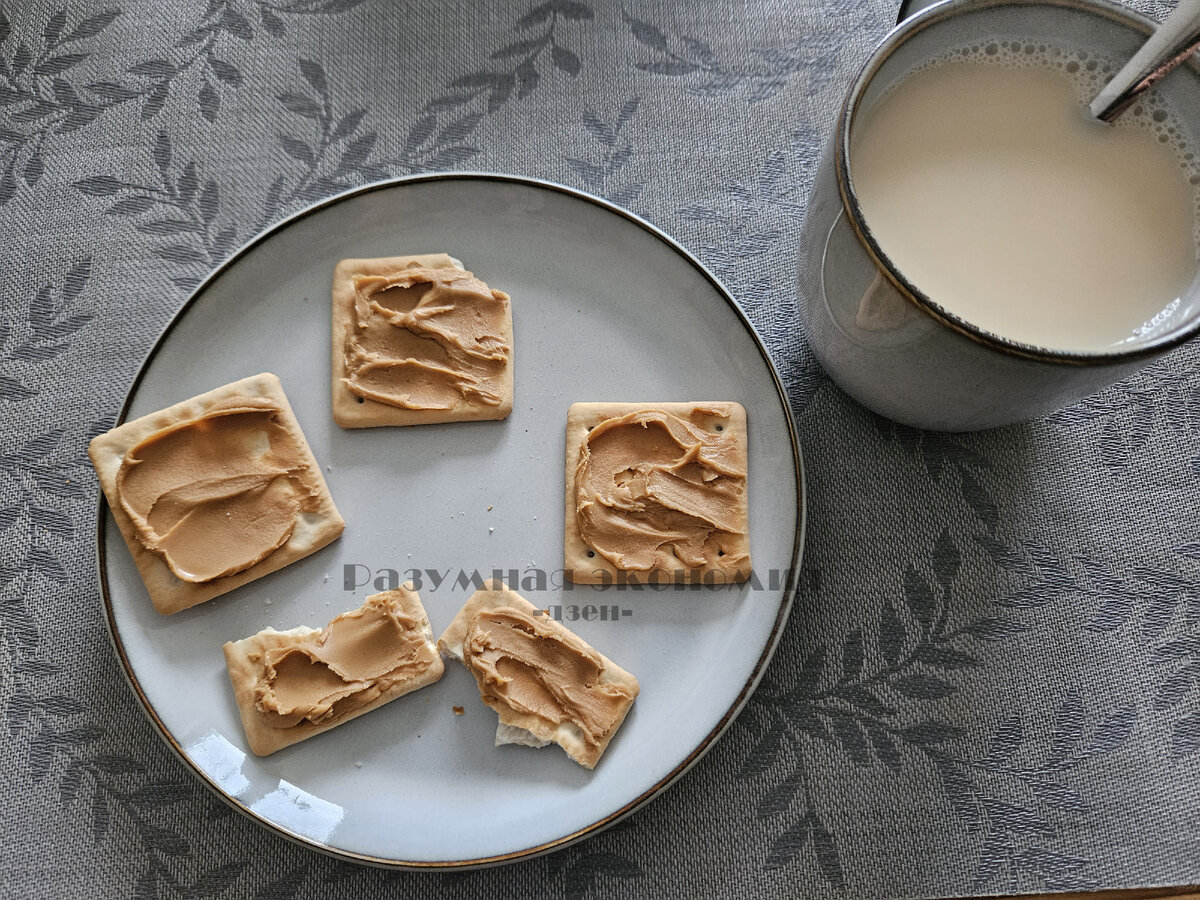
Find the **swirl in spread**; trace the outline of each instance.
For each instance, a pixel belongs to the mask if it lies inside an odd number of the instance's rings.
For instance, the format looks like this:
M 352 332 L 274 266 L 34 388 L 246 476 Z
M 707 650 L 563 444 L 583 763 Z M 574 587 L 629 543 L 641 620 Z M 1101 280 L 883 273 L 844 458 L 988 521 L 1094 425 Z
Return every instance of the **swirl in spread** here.
M 553 728 L 567 722 L 576 726 L 588 747 L 599 748 L 610 733 L 619 725 L 638 690 L 625 684 L 604 680 L 605 662 L 595 650 L 565 628 L 552 621 L 544 621 L 514 607 L 501 607 L 479 612 L 468 627 L 463 643 L 462 659 L 477 680 L 483 701 L 499 712 L 503 723 L 506 709 L 538 718 Z
M 583 541 L 619 569 L 639 572 L 664 567 L 662 558 L 672 551 L 676 560 L 688 567 L 735 571 L 746 558 L 743 541 L 731 540 L 744 534 L 738 510 L 744 507 L 746 476 L 733 433 L 713 432 L 670 413 L 656 410 L 642 410 L 601 421 L 588 432 L 582 444 L 575 480 L 577 527 Z
M 337 616 L 322 632 L 262 651 L 262 673 L 254 691 L 254 701 L 264 723 L 273 728 L 290 728 L 302 723 L 325 724 L 334 722 L 373 702 L 399 682 L 417 677 L 433 666 L 438 654 L 426 634 L 424 619 L 405 607 L 403 589 L 372 595 L 360 608 Z
M 177 577 L 186 582 L 202 583 L 246 570 L 288 542 L 301 511 L 315 501 L 300 477 L 307 465 L 301 444 L 279 419 L 280 410 L 268 399 L 238 396 L 222 400 L 200 416 L 166 427 L 138 443 L 125 454 L 116 477 L 116 491 L 142 545 L 162 558 Z
M 347 369 L 346 386 L 359 397 L 406 409 L 452 409 L 465 400 L 499 407 L 504 396 L 503 376 L 512 352 L 504 336 L 509 297 L 501 291 L 493 290 L 470 273 L 456 268 L 431 268 L 413 265 L 393 275 L 354 275 L 354 320 L 344 348 Z

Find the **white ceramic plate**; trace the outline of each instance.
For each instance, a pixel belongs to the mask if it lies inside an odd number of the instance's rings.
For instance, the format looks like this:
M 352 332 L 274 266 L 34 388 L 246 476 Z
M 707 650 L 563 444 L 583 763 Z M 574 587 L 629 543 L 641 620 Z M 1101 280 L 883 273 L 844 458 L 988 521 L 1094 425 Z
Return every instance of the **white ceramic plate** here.
M 655 796 L 709 749 L 748 697 L 772 653 L 789 610 L 803 536 L 802 471 L 798 444 L 778 378 L 760 342 L 725 290 L 683 249 L 647 223 L 594 197 L 546 183 L 493 174 L 417 176 L 363 188 L 319 204 L 264 233 L 209 277 L 165 331 L 132 386 L 121 419 L 137 417 L 244 376 L 270 370 L 279 376 L 348 526 L 341 539 L 319 553 L 213 601 L 169 617 L 154 612 L 122 539 L 102 506 L 99 521 L 99 570 L 113 641 L 134 689 L 167 741 L 204 781 L 239 809 L 286 836 L 339 856 L 392 866 L 445 867 L 499 862 L 542 852 L 595 832 Z M 549 587 L 517 588 L 539 607 L 559 607 L 575 632 L 639 678 L 642 693 L 594 772 L 577 766 L 558 748 L 493 747 L 496 714 L 481 703 L 472 676 L 451 660 L 441 681 L 330 732 L 261 760 L 248 753 L 220 647 L 265 627 L 320 626 L 388 583 L 391 569 L 402 581 L 421 569 L 418 590 L 438 634 L 473 590 L 456 582 L 459 571 L 516 570 L 522 580 L 546 575 Z M 747 408 L 749 425 L 750 537 L 756 580 L 735 589 L 637 590 L 627 587 L 561 589 L 565 420 L 570 403 L 582 400 L 737 400 Z M 489 284 L 511 294 L 515 335 L 515 409 L 507 421 L 342 431 L 330 419 L 330 277 L 337 259 L 448 251 Z M 380 583 L 345 587 L 369 573 Z

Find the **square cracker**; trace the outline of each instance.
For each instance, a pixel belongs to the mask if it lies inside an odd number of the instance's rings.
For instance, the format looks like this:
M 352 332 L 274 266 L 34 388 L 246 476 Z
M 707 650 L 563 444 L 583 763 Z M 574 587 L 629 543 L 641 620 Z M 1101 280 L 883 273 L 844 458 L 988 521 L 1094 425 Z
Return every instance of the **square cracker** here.
M 632 691 L 633 696 L 621 712 L 616 722 L 598 748 L 592 750 L 579 734 L 577 726 L 567 722 L 552 727 L 538 717 L 517 711 L 507 706 L 494 707 L 499 717 L 495 746 L 510 743 L 539 747 L 552 742 L 560 745 L 573 760 L 589 769 L 594 767 L 621 726 L 639 691 L 637 678 L 591 647 L 600 656 L 604 666 L 600 681 L 623 685 Z M 474 593 L 438 639 L 437 646 L 442 652 L 463 663 L 463 643 L 472 620 L 481 612 L 510 606 L 533 616 L 545 613 L 499 581 L 486 580 L 482 589 Z M 578 637 L 558 621 L 547 617 L 546 624 L 555 630 Z
M 383 276 L 395 274 L 414 264 L 428 268 L 453 268 L 466 271 L 459 260 L 442 253 L 378 258 L 349 258 L 341 260 L 335 267 L 332 285 L 331 372 L 332 406 L 334 421 L 343 428 L 417 425 L 459 421 L 502 420 L 511 413 L 513 405 L 513 359 L 511 355 L 504 372 L 502 401 L 497 407 L 464 398 L 453 409 L 405 409 L 355 395 L 346 385 L 347 368 L 344 347 L 354 328 L 354 275 Z M 511 306 L 508 307 L 503 337 L 510 348 L 514 347 Z
M 94 438 L 90 443 L 88 451 L 110 509 L 140 573 L 155 609 L 164 614 L 172 614 L 228 592 L 313 553 L 335 540 L 343 531 L 345 523 L 336 508 L 318 464 L 306 441 L 278 378 L 269 372 L 237 381 L 126 423 Z M 162 557 L 144 547 L 138 537 L 134 524 L 120 503 L 116 480 L 124 455 L 157 431 L 202 415 L 219 402 L 235 396 L 271 399 L 281 410 L 279 421 L 296 438 L 307 465 L 301 478 L 313 492 L 317 508 L 301 513 L 289 540 L 258 563 L 243 571 L 201 583 L 186 582 L 176 577 Z
M 255 688 L 264 670 L 263 659 L 267 650 L 295 645 L 303 640 L 320 635 L 322 630 L 303 626 L 281 632 L 268 628 L 249 637 L 223 645 L 228 672 L 249 746 L 256 755 L 265 756 L 336 727 L 406 694 L 439 680 L 444 672 L 444 664 L 433 641 L 432 629 L 418 594 L 409 582 L 396 591 L 386 592 L 397 595 L 404 612 L 420 621 L 425 645 L 432 654 L 433 662 L 428 670 L 417 677 L 396 683 L 373 701 L 335 721 L 318 724 L 301 723 L 286 729 L 273 728 L 265 724 L 255 702 Z
M 735 566 L 692 568 L 676 558 L 669 548 L 658 551 L 654 568 L 646 571 L 622 570 L 588 545 L 580 535 L 576 513 L 576 472 L 587 431 L 605 420 L 640 411 L 657 410 L 677 416 L 709 431 L 722 432 L 735 440 L 743 470 L 748 472 L 746 411 L 738 402 L 671 402 L 649 403 L 617 402 L 582 402 L 573 404 L 568 411 L 566 437 L 564 526 L 564 568 L 566 577 L 576 584 L 653 583 L 687 583 L 726 584 L 744 581 L 751 573 L 748 516 L 749 479 L 747 474 L 747 488 L 735 513 L 740 525 L 740 536 L 732 537 L 724 550 L 740 560 Z

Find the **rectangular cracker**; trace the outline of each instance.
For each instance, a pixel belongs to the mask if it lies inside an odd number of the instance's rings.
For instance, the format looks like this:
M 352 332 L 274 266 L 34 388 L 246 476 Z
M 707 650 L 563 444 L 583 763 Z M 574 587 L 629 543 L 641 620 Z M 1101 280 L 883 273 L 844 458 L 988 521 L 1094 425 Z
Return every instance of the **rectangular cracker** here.
M 432 630 L 419 596 L 409 582 L 399 589 L 367 597 L 367 601 L 385 594 L 395 594 L 405 612 L 420 621 L 424 643 L 433 655 L 433 662 L 428 670 L 420 676 L 394 685 L 373 701 L 335 721 L 319 724 L 301 723 L 286 729 L 273 728 L 266 724 L 255 703 L 255 688 L 264 670 L 262 660 L 267 650 L 293 645 L 298 642 L 321 634 L 321 630 L 303 626 L 281 632 L 268 628 L 249 637 L 222 645 L 228 672 L 249 746 L 256 755 L 265 756 L 346 723 L 395 699 L 439 680 L 444 672 L 444 664 L 433 641 Z
M 746 411 L 740 403 L 724 401 L 639 403 L 629 402 L 584 402 L 572 404 L 568 412 L 566 431 L 564 522 L 564 569 L 567 578 L 576 584 L 678 583 L 730 584 L 745 581 L 751 574 L 748 516 L 749 489 Z M 747 489 L 734 513 L 740 525 L 741 537 L 731 540 L 727 549 L 731 557 L 740 559 L 735 565 L 727 567 L 715 565 L 693 568 L 678 560 L 669 549 L 659 551 L 655 566 L 647 571 L 622 570 L 586 543 L 580 535 L 576 513 L 576 471 L 585 438 L 589 430 L 605 420 L 645 410 L 657 410 L 690 420 L 708 430 L 719 430 L 735 439 L 743 470 L 747 472 Z
M 406 409 L 355 395 L 346 385 L 347 367 L 344 347 L 354 328 L 354 275 L 381 276 L 396 274 L 414 263 L 427 268 L 454 268 L 466 272 L 460 261 L 444 253 L 378 258 L 350 258 L 341 260 L 335 267 L 332 285 L 331 375 L 333 419 L 343 428 L 417 425 L 461 421 L 498 420 L 506 418 L 512 411 L 514 362 L 510 356 L 504 375 L 503 398 L 498 407 L 465 398 L 453 409 Z M 508 347 L 513 348 L 511 305 L 507 314 L 504 337 Z
M 537 747 L 553 742 L 562 747 L 571 758 L 588 769 L 594 768 L 623 722 L 633 702 L 632 698 L 621 712 L 618 720 L 598 748 L 593 750 L 575 733 L 577 729 L 567 723 L 551 728 L 540 718 L 505 706 L 491 706 L 498 714 L 496 745 L 514 743 Z M 438 639 L 437 646 L 444 653 L 464 664 L 463 643 L 473 620 L 481 612 L 510 606 L 533 616 L 545 613 L 499 581 L 486 580 L 482 589 L 474 593 Z M 604 666 L 601 676 L 603 682 L 623 685 L 631 690 L 635 699 L 639 689 L 637 678 L 591 647 L 601 657 Z M 552 618 L 546 617 L 544 621 L 552 629 L 571 634 L 570 630 Z
M 341 534 L 345 524 L 334 503 L 322 474 L 277 377 L 269 373 L 262 373 L 221 387 L 126 423 L 96 437 L 90 442 L 88 452 L 112 514 L 140 573 L 155 609 L 164 614 L 172 614 L 204 602 L 277 570 L 326 546 Z M 278 421 L 296 437 L 307 466 L 302 479 L 314 493 L 317 509 L 302 513 L 289 540 L 262 560 L 244 571 L 202 583 L 191 583 L 179 579 L 159 555 L 145 548 L 139 540 L 134 524 L 120 502 L 116 479 L 125 454 L 154 433 L 171 425 L 201 416 L 219 402 L 235 396 L 271 399 L 281 411 Z

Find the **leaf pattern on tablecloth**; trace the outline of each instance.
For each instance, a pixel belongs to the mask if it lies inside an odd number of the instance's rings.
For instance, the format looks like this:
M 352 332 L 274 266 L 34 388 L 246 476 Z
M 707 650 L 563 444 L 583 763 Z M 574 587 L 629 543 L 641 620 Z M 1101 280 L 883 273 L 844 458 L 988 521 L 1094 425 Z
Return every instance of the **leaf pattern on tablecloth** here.
M 449 92 L 427 102 L 394 153 L 379 148 L 379 131 L 372 127 L 368 108 L 339 109 L 330 76 L 320 61 L 301 58 L 297 63 L 300 79 L 275 96 L 282 108 L 296 120 L 293 128 L 278 136 L 283 169 L 270 183 L 259 206 L 258 231 L 289 212 L 356 185 L 397 175 L 454 168 L 480 152 L 467 142 L 483 120 L 513 100 L 525 100 L 542 82 L 536 64 L 548 53 L 553 66 L 572 78 L 580 72 L 579 58 L 556 36 L 565 24 L 585 23 L 595 16 L 588 5 L 567 0 L 554 0 L 531 9 L 513 27 L 519 34 L 540 28 L 538 36 L 507 45 L 491 55 L 498 61 L 494 69 L 452 79 Z M 105 209 L 110 216 L 141 217 L 135 226 L 141 233 L 178 238 L 155 248 L 155 254 L 183 271 L 171 279 L 181 290 L 192 290 L 204 274 L 228 256 L 250 234 L 240 234 L 237 219 L 230 214 L 218 224 L 222 193 L 220 182 L 201 170 L 196 159 L 173 168 L 170 134 L 160 130 L 150 151 L 159 175 L 157 184 L 130 182 L 113 174 L 94 175 L 74 183 L 86 196 L 119 198 Z M 617 117 L 620 127 L 636 112 L 636 102 Z M 613 173 L 625 163 L 619 156 L 607 162 Z M 634 200 L 641 187 L 633 187 L 627 199 Z M 337 9 L 358 5 L 344 2 Z
M 1022 713 L 1016 712 L 1000 722 L 989 738 L 984 756 L 964 761 L 947 756 L 935 758 L 938 777 L 956 813 L 982 838 L 972 886 L 980 892 L 1020 892 L 1033 883 L 1049 891 L 1092 890 L 1099 886 L 1088 858 L 1061 851 L 1061 824 L 1092 812 L 1091 807 L 1072 783 L 1072 773 L 1094 758 L 1120 750 L 1129 739 L 1138 718 L 1136 706 L 1128 705 L 1108 710 L 1099 721 L 1088 723 L 1089 714 L 1078 693 L 1070 693 L 1061 701 L 1052 723 L 1049 749 L 1025 746 Z M 998 797 L 985 786 L 1003 784 L 1006 793 Z
M 807 786 L 806 747 L 811 740 L 836 746 L 854 766 L 903 768 L 905 751 L 927 754 L 959 733 L 956 725 L 931 717 L 912 722 L 914 705 L 939 701 L 956 693 L 955 672 L 980 665 L 974 650 L 986 620 L 952 623 L 953 594 L 960 567 L 959 550 L 948 530 L 941 533 L 923 566 L 910 565 L 904 575 L 901 597 L 884 598 L 877 621 L 851 629 L 836 646 L 817 646 L 808 651 L 793 682 L 783 686 L 769 682 L 752 697 L 751 712 L 740 720 L 755 729 L 756 742 L 739 775 L 746 779 L 770 773 L 786 750 L 792 772 L 761 794 L 757 812 L 760 818 L 781 817 L 785 827 L 777 836 L 764 866 L 769 870 L 782 868 L 811 844 L 817 868 L 833 887 L 845 887 L 837 842 L 819 818 L 820 794 Z M 810 567 L 800 598 L 801 606 L 822 598 L 819 573 Z
M 244 53 L 243 46 L 264 35 L 283 37 L 286 19 L 300 15 L 339 13 L 359 5 L 364 0 L 295 0 L 288 2 L 209 0 L 200 15 L 176 38 L 173 46 L 124 65 L 123 69 L 80 75 L 97 50 L 106 31 L 123 15 L 118 6 L 77 18 L 65 7 L 50 15 L 39 35 L 15 33 L 5 9 L 0 6 L 0 107 L 7 110 L 8 124 L 0 130 L 4 150 L 0 160 L 0 207 L 11 200 L 22 186 L 33 187 L 40 181 L 52 143 L 127 105 L 137 106 L 141 120 L 157 119 L 172 98 L 194 92 L 194 103 L 204 121 L 216 122 L 226 94 L 241 88 L 246 80 L 239 62 Z M 257 28 L 248 14 L 251 10 L 260 23 Z
M 886 770 L 909 781 L 917 770 L 926 790 L 939 789 L 974 849 L 972 889 L 981 893 L 1068 889 L 1069 885 L 1096 886 L 1090 859 L 1062 850 L 1062 825 L 1092 811 L 1072 782 L 1072 774 L 1091 759 L 1123 748 L 1139 718 L 1135 704 L 1107 709 L 1097 722 L 1076 691 L 1067 693 L 1049 726 L 1050 748 L 1028 738 L 1022 712 L 1011 713 L 994 727 L 981 754 L 970 753 L 967 730 L 946 718 L 940 702 L 957 694 L 971 671 L 982 665 L 985 644 L 1014 639 L 1029 630 L 1031 624 L 1013 615 L 1026 605 L 997 603 L 1007 612 L 953 621 L 963 556 L 950 533 L 944 530 L 934 543 L 924 564 L 906 569 L 900 598 L 884 598 L 877 624 L 848 631 L 837 646 L 819 645 L 806 654 L 793 682 L 781 685 L 770 681 L 756 693 L 739 725 L 752 730 L 753 744 L 737 777 L 761 785 L 756 813 L 771 824 L 775 835 L 763 867 L 769 872 L 808 861 L 832 888 L 846 888 L 838 836 L 822 822 L 823 793 L 814 787 L 809 762 L 813 743 L 832 745 L 856 768 Z M 821 598 L 819 575 L 811 569 L 800 597 L 805 604 Z
M 929 478 L 936 483 L 948 478 L 955 480 L 963 503 L 970 508 L 986 532 L 994 532 L 999 524 L 999 507 L 988 486 L 984 475 L 994 467 L 992 461 L 970 446 L 970 438 L 955 434 L 922 431 L 890 421 L 872 413 L 872 421 L 882 436 L 900 448 L 919 453 Z
M 625 174 L 635 149 L 626 127 L 633 121 L 641 105 L 641 97 L 632 97 L 621 104 L 614 119 L 607 121 L 591 111 L 584 113 L 581 123 L 585 131 L 598 147 L 585 158 L 568 156 L 566 163 L 579 179 L 585 189 L 622 207 L 631 208 L 641 195 L 646 186 L 646 181 L 626 179 Z
M 1200 432 L 1200 389 L 1189 370 L 1169 357 L 1153 364 L 1142 372 L 1085 401 L 1048 417 L 1047 422 L 1065 429 L 1084 427 L 1095 429 L 1094 451 L 1103 468 L 1113 476 L 1123 476 L 1136 468 L 1157 432 L 1164 430 L 1183 438 Z
M 231 862 L 202 873 L 194 883 L 184 884 L 164 865 L 164 858 L 181 856 L 192 850 L 187 840 L 163 820 L 159 810 L 183 800 L 195 801 L 204 792 L 194 780 L 177 781 L 152 773 L 140 759 L 103 751 L 105 728 L 89 720 L 91 710 L 63 689 L 69 670 L 46 646 L 33 602 L 44 582 L 72 588 L 63 557 L 75 543 L 91 539 L 74 524 L 87 518 L 80 514 L 89 508 L 91 474 L 80 443 L 57 428 L 0 448 L 6 493 L 14 487 L 23 493 L 21 502 L 5 507 L 0 517 L 7 544 L 0 565 L 0 638 L 6 658 L 14 664 L 11 681 L 4 686 L 2 716 L 8 741 L 22 746 L 31 783 L 47 787 L 58 803 L 78 817 L 97 845 L 106 840 L 116 821 L 137 834 L 147 867 L 137 888 L 138 896 L 159 896 L 158 888 L 149 891 L 150 880 L 176 894 L 190 890 L 201 896 L 225 889 L 248 864 L 244 861 Z M 31 400 L 41 392 L 23 385 L 37 382 L 36 369 L 69 352 L 71 339 L 94 323 L 95 315 L 87 310 L 94 259 L 87 256 L 69 264 L 59 280 L 38 287 L 24 317 L 26 327 L 3 326 L 4 363 L 25 363 L 21 390 L 11 391 L 7 400 Z M 108 421 L 95 421 L 85 430 L 87 438 L 110 427 Z
M 76 67 L 88 60 L 96 38 L 120 15 L 120 9 L 110 9 L 82 18 L 73 18 L 62 8 L 47 18 L 39 34 L 15 34 L 7 8 L 0 5 L 0 109 L 5 110 L 0 122 L 0 141 L 4 145 L 0 175 L 0 207 L 8 203 L 22 187 L 32 188 L 40 182 L 44 173 L 46 147 L 56 135 L 67 134 L 83 127 L 112 105 L 124 102 L 93 84 L 81 94 L 81 85 L 70 80 Z
M 93 314 L 75 306 L 91 275 L 92 257 L 86 257 L 71 263 L 59 284 L 43 284 L 19 308 L 23 315 L 0 320 L 0 404 L 25 401 L 37 396 L 36 377 L 38 364 L 54 359 L 68 350 L 72 339 L 94 319 Z M 21 460 L 14 456 L 6 462 L 19 465 Z M 34 438 L 40 448 L 43 443 Z
M 833 70 L 832 63 L 841 45 L 835 28 L 808 35 L 792 46 L 751 49 L 749 59 L 723 60 L 708 42 L 691 35 L 670 36 L 656 25 L 625 12 L 623 18 L 632 36 L 644 49 L 643 57 L 634 64 L 640 70 L 660 76 L 688 77 L 688 92 L 707 100 L 735 94 L 752 103 L 770 100 L 788 88 L 794 89 L 793 80 L 803 82 L 807 91 L 819 91 L 826 87 Z
M 590 843 L 571 847 L 549 858 L 545 867 L 549 891 L 568 900 L 590 900 L 611 895 L 612 888 L 620 888 L 626 881 L 636 891 L 636 883 L 645 875 L 644 864 L 636 861 L 632 854 L 616 849 L 602 850 Z M 609 831 L 612 836 L 606 842 L 610 847 L 619 842 L 627 845 L 638 836 L 639 830 L 636 821 L 626 819 Z
M 134 182 L 112 175 L 94 175 L 74 183 L 74 187 L 87 197 L 106 198 L 105 215 L 131 220 L 136 231 L 153 239 L 155 256 L 171 265 L 178 273 L 170 279 L 180 290 L 189 291 L 198 284 L 203 275 L 220 263 L 233 251 L 238 241 L 238 222 L 221 215 L 221 191 L 217 181 L 201 171 L 197 160 L 176 160 L 169 134 L 160 130 L 154 141 L 144 171 L 148 174 Z
M 1143 651 L 1152 708 L 1170 735 L 1170 756 L 1177 758 L 1200 752 L 1200 692 L 1194 690 L 1200 682 L 1200 591 L 1197 587 L 1195 562 L 1200 562 L 1200 544 L 1190 543 L 1173 548 L 1173 556 L 1184 561 L 1182 570 L 1174 571 L 1138 564 L 1124 571 L 1085 555 L 1065 555 L 1043 545 L 1025 542 L 1009 546 L 987 538 L 980 541 L 998 567 L 1016 578 L 1015 585 L 995 599 L 998 606 L 1013 609 L 1035 609 L 1056 602 L 1086 603 L 1089 611 L 1081 631 L 1097 634 L 1112 633 L 1116 638 L 1130 632 Z
M 401 173 L 455 168 L 477 154 L 479 150 L 464 144 L 486 118 L 495 115 L 514 102 L 527 100 L 548 78 L 548 72 L 553 71 L 569 79 L 576 79 L 582 68 L 581 58 L 569 44 L 570 38 L 582 24 L 592 22 L 596 16 L 590 4 L 569 0 L 550 0 L 533 7 L 518 19 L 512 29 L 512 40 L 491 52 L 488 66 L 452 78 L 443 93 L 427 101 L 419 116 L 409 129 L 403 152 L 411 155 L 433 145 L 437 152 L 422 165 L 399 164 Z

